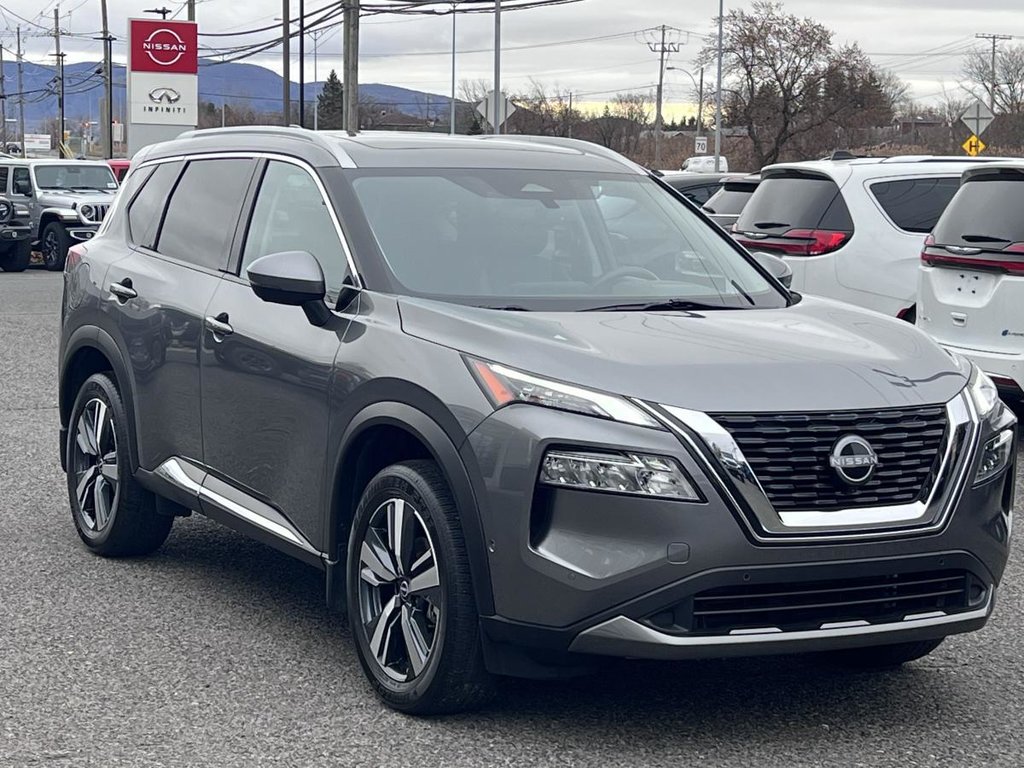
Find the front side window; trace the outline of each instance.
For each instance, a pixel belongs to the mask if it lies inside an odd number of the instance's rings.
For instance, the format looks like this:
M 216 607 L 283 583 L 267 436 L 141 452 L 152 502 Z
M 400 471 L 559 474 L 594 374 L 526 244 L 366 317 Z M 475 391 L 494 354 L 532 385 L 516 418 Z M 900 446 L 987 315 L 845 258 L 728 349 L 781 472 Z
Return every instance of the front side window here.
M 884 211 L 897 227 L 908 232 L 927 233 L 931 231 L 959 187 L 959 177 L 903 179 L 875 183 L 870 186 L 870 191 Z
M 156 249 L 161 254 L 209 269 L 222 270 L 227 268 L 232 240 L 237 226 L 244 198 L 254 170 L 254 161 L 242 158 L 198 160 L 189 163 L 172 193 L 158 238 Z
M 317 184 L 306 170 L 293 164 L 279 161 L 270 161 L 263 176 L 243 249 L 241 269 L 242 276 L 252 262 L 265 255 L 289 251 L 306 251 L 317 259 L 324 273 L 328 296 L 336 297 L 348 272 L 347 260 L 333 219 Z
M 377 169 L 348 172 L 353 189 L 399 292 L 485 306 L 517 306 L 555 311 L 593 309 L 620 304 L 679 300 L 714 308 L 780 307 L 788 301 L 721 234 L 653 181 L 643 176 L 566 171 L 503 169 L 429 169 L 410 171 Z
M 105 165 L 71 164 L 64 165 L 46 165 L 35 166 L 36 187 L 45 190 L 116 190 L 117 182 L 110 168 Z

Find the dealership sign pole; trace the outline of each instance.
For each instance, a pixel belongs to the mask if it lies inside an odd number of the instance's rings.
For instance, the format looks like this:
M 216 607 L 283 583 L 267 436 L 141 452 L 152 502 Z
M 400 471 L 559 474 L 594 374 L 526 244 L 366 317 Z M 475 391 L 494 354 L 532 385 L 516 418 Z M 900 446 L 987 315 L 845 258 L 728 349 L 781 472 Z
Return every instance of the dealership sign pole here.
M 172 139 L 184 131 L 196 127 L 198 118 L 198 40 L 196 23 L 186 21 L 131 19 L 129 25 L 128 101 L 129 105 L 128 151 L 129 157 L 146 145 Z

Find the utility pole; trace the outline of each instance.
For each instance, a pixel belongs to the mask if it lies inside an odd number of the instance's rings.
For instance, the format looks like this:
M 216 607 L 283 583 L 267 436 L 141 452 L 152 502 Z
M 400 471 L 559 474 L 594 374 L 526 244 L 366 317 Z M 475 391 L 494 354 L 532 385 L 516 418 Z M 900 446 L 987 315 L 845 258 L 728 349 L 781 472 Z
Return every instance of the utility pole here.
M 655 168 L 659 168 L 661 161 L 661 138 L 663 122 L 663 91 L 666 55 L 670 53 L 677 53 L 680 49 L 680 44 L 676 42 L 666 42 L 667 31 L 675 29 L 664 24 L 659 27 L 660 33 L 660 42 L 647 42 L 650 51 L 659 54 L 659 71 L 656 98 L 656 110 L 654 131 L 655 145 L 655 153 L 654 162 Z
M 723 51 L 724 29 L 724 0 L 719 0 L 718 31 L 717 56 L 717 80 L 715 122 L 715 172 L 720 172 L 721 156 L 722 110 Z
M 987 39 L 991 41 L 991 83 L 989 105 L 990 109 L 994 114 L 996 105 L 995 98 L 998 85 L 997 70 L 997 43 L 1001 40 L 1012 40 L 1013 36 L 1004 34 L 982 33 L 977 33 L 974 38 L 981 39 Z
M 0 142 L 3 142 L 0 151 L 7 152 L 7 141 L 6 104 L 6 95 L 4 65 L 4 51 L 2 43 L 0 41 Z
M 359 110 L 359 28 L 360 0 L 349 0 L 345 9 L 344 22 L 345 26 L 345 74 L 344 79 L 345 129 L 353 133 L 358 132 L 360 127 Z
M 113 157 L 113 137 L 112 124 L 113 120 L 112 75 L 112 38 L 109 31 L 108 22 L 108 7 L 107 0 L 101 0 L 101 15 L 103 50 L 104 57 L 102 70 L 103 74 L 104 101 L 105 107 L 101 112 L 101 139 L 103 147 L 104 157 L 109 158 Z
M 59 8 L 54 8 L 54 21 L 55 55 L 57 60 L 58 78 L 58 156 L 64 159 L 65 105 L 64 72 L 64 62 L 61 50 L 61 33 L 59 25 Z
M 187 0 L 187 20 L 193 23 L 196 19 L 196 0 Z
M 452 42 L 451 65 L 451 90 L 449 116 L 450 126 L 449 133 L 453 136 L 456 132 L 456 123 L 457 119 L 456 108 L 456 35 L 457 31 L 456 24 L 457 17 L 456 12 L 456 2 L 453 1 L 451 10 L 452 20 Z
M 504 104 L 504 100 L 501 90 L 501 0 L 495 0 L 494 41 L 494 79 L 493 102 L 493 118 L 494 122 L 493 129 L 495 134 L 501 134 L 501 115 Z
M 291 26 L 290 13 L 290 0 L 282 0 L 282 60 L 283 82 L 282 107 L 283 123 L 287 127 L 291 122 L 291 114 L 290 47 L 290 30 Z
M 568 105 L 567 128 L 567 137 L 572 139 L 573 111 L 573 95 L 572 91 L 569 91 L 568 96 Z
M 699 135 L 703 134 L 703 130 L 704 126 L 703 121 L 703 116 L 704 106 L 703 102 L 704 90 L 704 67 L 701 67 L 699 75 L 698 98 L 697 130 Z
M 23 73 L 23 54 L 21 40 L 20 25 L 16 29 L 17 51 L 17 71 L 18 93 L 18 116 L 20 137 L 21 157 L 26 157 L 25 142 L 24 96 Z
M 299 24 L 298 47 L 299 69 L 299 123 L 300 127 L 305 128 L 305 114 L 306 110 L 305 89 L 305 37 L 306 33 L 305 26 L 305 5 L 304 0 L 299 0 Z

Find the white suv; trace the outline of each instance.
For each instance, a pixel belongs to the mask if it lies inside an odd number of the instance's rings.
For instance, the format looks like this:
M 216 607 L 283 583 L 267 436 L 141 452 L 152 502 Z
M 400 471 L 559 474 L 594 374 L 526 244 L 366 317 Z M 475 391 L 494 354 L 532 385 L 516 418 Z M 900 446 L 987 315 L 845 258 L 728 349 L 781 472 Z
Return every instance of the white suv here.
M 992 377 L 1004 396 L 1020 401 L 1024 396 L 1024 214 L 1024 161 L 1011 161 L 970 168 L 963 175 L 960 188 L 926 241 L 921 255 L 917 325 L 946 347 L 969 358 Z
M 750 250 L 771 252 L 782 256 L 793 270 L 793 290 L 829 297 L 913 321 L 916 314 L 917 269 L 923 240 L 955 193 L 966 162 L 977 163 L 966 158 L 906 157 L 829 160 L 779 164 L 763 168 L 759 185 L 734 226 L 735 237 Z

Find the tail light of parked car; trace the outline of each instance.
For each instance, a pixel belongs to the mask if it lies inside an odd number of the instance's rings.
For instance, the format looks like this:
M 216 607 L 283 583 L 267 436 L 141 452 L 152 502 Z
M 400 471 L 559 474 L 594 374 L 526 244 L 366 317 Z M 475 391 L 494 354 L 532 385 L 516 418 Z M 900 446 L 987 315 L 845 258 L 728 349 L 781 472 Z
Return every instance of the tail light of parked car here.
M 933 235 L 927 235 L 921 255 L 922 263 L 929 266 L 964 267 L 974 269 L 998 271 L 1016 275 L 1024 275 L 1024 242 L 1014 243 L 1002 249 L 993 251 L 980 248 L 963 246 L 938 246 Z
M 87 250 L 85 246 L 81 244 L 77 244 L 70 247 L 67 252 L 64 270 L 69 271 L 79 263 L 86 254 Z
M 792 256 L 817 256 L 831 253 L 841 248 L 850 239 L 851 233 L 843 231 L 818 229 L 791 229 L 781 234 L 762 239 L 751 237 L 750 233 L 736 232 L 736 239 L 744 246 L 751 249 L 777 251 Z

